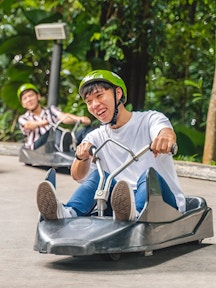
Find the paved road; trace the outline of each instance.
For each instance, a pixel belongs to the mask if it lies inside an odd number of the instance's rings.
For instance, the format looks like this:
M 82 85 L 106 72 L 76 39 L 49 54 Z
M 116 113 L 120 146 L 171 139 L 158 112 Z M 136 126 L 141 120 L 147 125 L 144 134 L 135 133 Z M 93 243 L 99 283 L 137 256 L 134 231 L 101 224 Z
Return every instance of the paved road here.
M 216 279 L 216 237 L 204 240 L 202 245 L 183 245 L 155 251 L 153 256 L 148 257 L 132 254 L 123 256 L 119 262 L 110 262 L 103 260 L 98 256 L 82 257 L 75 257 L 38 254 L 33 249 L 38 213 L 36 205 L 36 190 L 39 183 L 44 177 L 47 170 L 26 166 L 18 162 L 18 157 L 0 155 L 0 201 L 1 205 L 0 212 L 0 245 L 1 249 L 0 266 L 0 288 L 43 287 L 50 288 L 61 287 L 65 288 L 69 287 L 78 288 L 96 287 L 105 288 L 112 287 L 159 288 L 192 287 L 214 287 Z M 202 196 L 206 199 L 208 204 L 215 212 L 216 206 L 216 182 L 185 178 L 179 178 L 185 194 Z M 77 185 L 67 174 L 57 173 L 57 188 L 60 198 L 65 202 Z M 216 223 L 214 214 L 214 228 Z

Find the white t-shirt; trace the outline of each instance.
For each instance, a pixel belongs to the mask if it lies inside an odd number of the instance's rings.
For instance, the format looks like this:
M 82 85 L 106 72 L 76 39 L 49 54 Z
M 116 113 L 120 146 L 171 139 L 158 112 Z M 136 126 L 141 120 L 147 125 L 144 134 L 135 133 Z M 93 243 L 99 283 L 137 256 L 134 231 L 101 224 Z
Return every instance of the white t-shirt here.
M 135 153 L 142 149 L 145 146 L 151 143 L 155 137 L 159 134 L 160 130 L 167 127 L 172 128 L 172 126 L 168 118 L 162 113 L 155 111 L 148 111 L 144 112 L 132 112 L 132 116 L 126 124 L 117 129 L 111 129 L 109 125 L 103 125 L 88 134 L 83 141 L 89 142 L 98 147 L 106 140 L 110 138 L 131 149 Z M 172 155 L 166 154 L 160 154 L 155 158 L 151 151 L 148 151 L 140 157 L 138 161 L 134 162 L 114 178 L 118 181 L 121 180 L 126 180 L 135 191 L 137 188 L 137 181 L 143 172 L 150 167 L 153 167 L 166 181 L 171 190 L 175 196 L 179 211 L 184 212 L 185 210 L 185 198 L 180 187 L 173 160 Z M 122 164 L 130 155 L 127 151 L 118 146 L 115 143 L 109 142 L 97 153 L 101 161 L 104 171 L 110 173 Z M 93 163 L 91 169 L 96 169 Z

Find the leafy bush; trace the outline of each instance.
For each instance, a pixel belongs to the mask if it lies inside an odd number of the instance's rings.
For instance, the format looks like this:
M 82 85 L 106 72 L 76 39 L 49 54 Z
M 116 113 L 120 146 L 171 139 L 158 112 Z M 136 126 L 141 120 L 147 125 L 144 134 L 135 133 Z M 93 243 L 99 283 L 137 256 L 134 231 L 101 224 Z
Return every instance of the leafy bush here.
M 21 141 L 23 138 L 23 136 L 20 130 L 19 129 L 17 121 L 18 115 L 18 113 L 8 108 L 5 104 L 1 103 L 1 98 L 0 100 L 1 105 L 0 112 L 0 141 Z
M 201 162 L 202 155 L 204 146 L 205 134 L 196 130 L 193 128 L 188 127 L 181 125 L 176 125 L 174 128 L 175 131 L 177 136 L 178 150 L 178 151 L 177 155 L 175 159 L 182 160 L 192 161 Z

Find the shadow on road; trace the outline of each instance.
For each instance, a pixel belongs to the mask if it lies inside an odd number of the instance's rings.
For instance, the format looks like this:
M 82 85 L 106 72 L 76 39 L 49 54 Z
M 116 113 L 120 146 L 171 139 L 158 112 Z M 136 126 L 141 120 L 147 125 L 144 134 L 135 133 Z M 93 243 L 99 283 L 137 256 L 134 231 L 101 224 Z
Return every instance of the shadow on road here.
M 106 260 L 100 255 L 87 256 L 77 257 L 70 257 L 53 262 L 47 264 L 46 266 L 51 269 L 63 270 L 72 271 L 80 271 L 84 272 L 97 271 L 103 272 L 104 271 L 108 272 L 126 270 L 132 270 L 143 269 L 156 266 L 164 263 L 171 260 L 184 255 L 213 245 L 209 244 L 204 244 L 190 243 L 188 244 L 184 244 L 171 247 L 159 250 L 155 250 L 152 256 L 144 256 L 139 253 L 126 253 L 122 254 L 119 261 Z

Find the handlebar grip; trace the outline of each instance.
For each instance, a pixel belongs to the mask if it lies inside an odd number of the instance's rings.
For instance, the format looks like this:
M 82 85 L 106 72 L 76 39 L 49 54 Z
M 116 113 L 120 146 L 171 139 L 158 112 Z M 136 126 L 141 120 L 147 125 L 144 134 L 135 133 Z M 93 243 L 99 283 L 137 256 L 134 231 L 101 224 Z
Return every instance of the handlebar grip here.
M 174 143 L 171 149 L 171 151 L 172 155 L 176 155 L 178 151 L 178 146 L 176 142 L 175 145 Z
M 171 151 L 170 151 L 173 156 L 175 156 L 176 155 L 178 151 L 178 147 L 177 143 L 176 143 L 172 145 Z M 152 151 L 151 147 L 152 141 L 149 145 L 150 152 L 151 151 Z
M 98 148 L 95 147 L 97 146 L 92 145 L 89 149 L 89 153 L 92 157 L 94 152 L 93 150 Z

